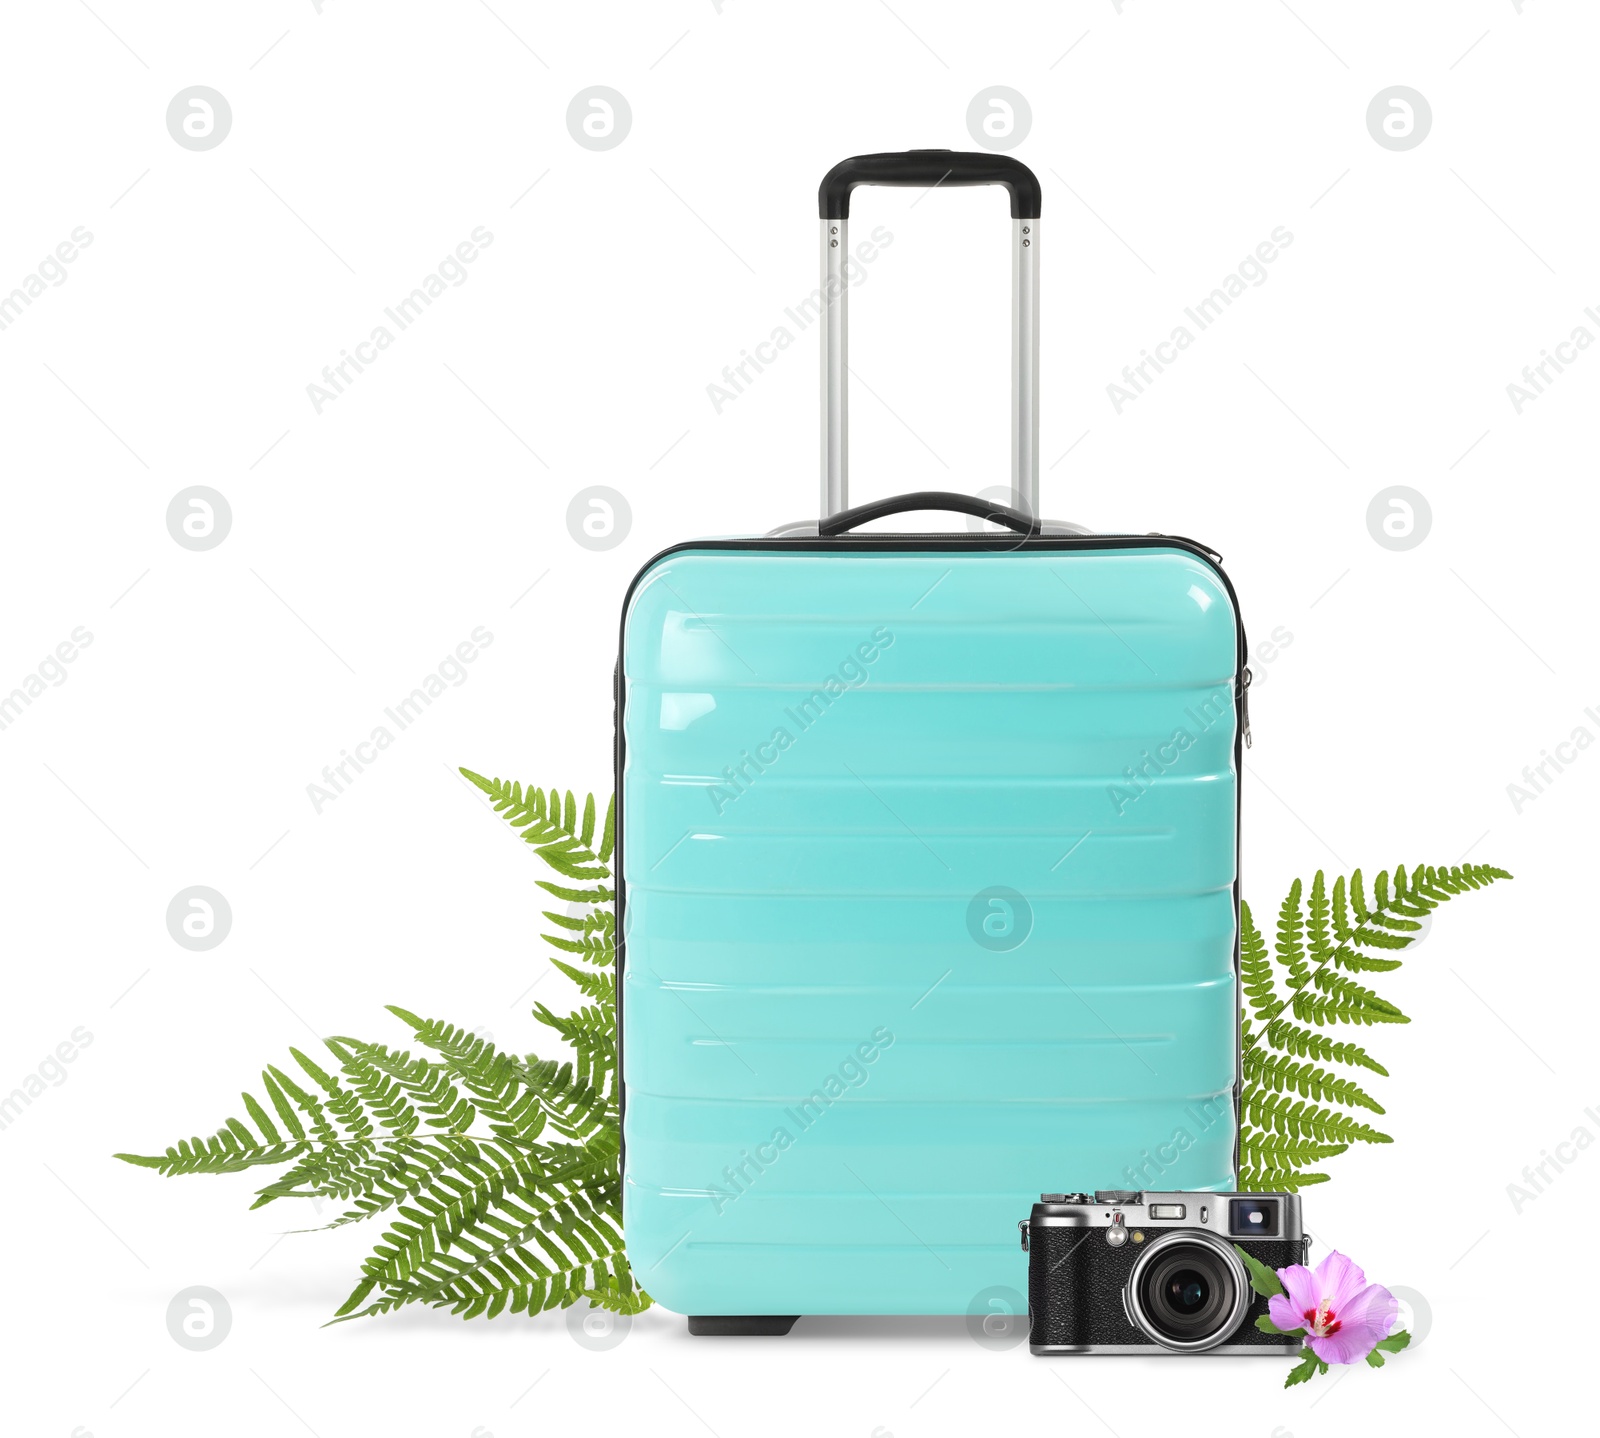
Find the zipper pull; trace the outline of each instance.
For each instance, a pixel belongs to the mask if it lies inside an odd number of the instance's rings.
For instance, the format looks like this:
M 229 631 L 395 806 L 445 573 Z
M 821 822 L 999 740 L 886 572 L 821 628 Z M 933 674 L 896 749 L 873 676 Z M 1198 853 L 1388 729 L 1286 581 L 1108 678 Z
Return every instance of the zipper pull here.
M 1253 746 L 1249 715 L 1248 693 L 1253 677 L 1252 672 L 1247 665 L 1243 671 L 1239 687 L 1240 712 L 1244 744 L 1247 749 Z

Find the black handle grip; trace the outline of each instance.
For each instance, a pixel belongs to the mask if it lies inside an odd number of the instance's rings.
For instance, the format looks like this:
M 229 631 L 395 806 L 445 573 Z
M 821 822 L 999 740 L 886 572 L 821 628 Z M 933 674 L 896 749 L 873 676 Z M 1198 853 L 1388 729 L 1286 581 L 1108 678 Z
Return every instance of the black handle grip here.
M 821 219 L 849 219 L 850 191 L 862 184 L 914 187 L 1001 185 L 1010 193 L 1012 219 L 1039 219 L 1042 195 L 1038 179 L 1028 167 L 1010 156 L 979 152 L 961 152 L 937 149 L 882 153 L 850 157 L 826 173 L 819 190 L 819 210 Z
M 949 511 L 968 514 L 1002 525 L 1019 534 L 1028 535 L 1040 533 L 1040 521 L 1019 510 L 971 496 L 950 492 L 927 491 L 911 493 L 871 502 L 843 510 L 821 521 L 818 532 L 821 537 L 841 536 L 859 525 L 895 514 L 928 510 Z

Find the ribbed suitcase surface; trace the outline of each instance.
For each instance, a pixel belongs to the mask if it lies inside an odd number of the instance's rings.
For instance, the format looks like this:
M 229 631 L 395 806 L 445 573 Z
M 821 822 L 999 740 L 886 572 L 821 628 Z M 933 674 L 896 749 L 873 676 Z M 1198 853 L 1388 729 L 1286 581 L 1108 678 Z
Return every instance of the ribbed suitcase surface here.
M 988 1287 L 1022 1287 L 1015 1224 L 1042 1190 L 1232 1188 L 1238 1003 L 1235 964 L 1237 615 L 1220 571 L 1177 542 L 1032 540 L 1003 549 L 890 549 L 860 538 L 672 550 L 640 574 L 625 610 L 619 692 L 623 955 L 621 992 L 626 1244 L 640 1283 L 667 1307 L 687 1314 L 962 1313 Z

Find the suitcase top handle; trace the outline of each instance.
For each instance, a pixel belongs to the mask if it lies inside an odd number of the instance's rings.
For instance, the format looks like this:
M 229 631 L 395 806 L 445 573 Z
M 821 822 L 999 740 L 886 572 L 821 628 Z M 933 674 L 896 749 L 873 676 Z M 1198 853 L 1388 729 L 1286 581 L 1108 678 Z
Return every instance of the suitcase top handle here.
M 1041 522 L 1032 515 L 1008 506 L 994 504 L 976 497 L 941 491 L 922 491 L 866 503 L 825 518 L 819 523 L 818 534 L 824 537 L 842 535 L 862 524 L 899 513 L 939 510 L 967 514 L 1001 525 L 1017 534 L 1034 535 L 1041 532 Z
M 1026 165 L 1005 155 L 934 150 L 912 150 L 850 157 L 829 170 L 819 189 L 822 270 L 821 463 L 821 519 L 824 523 L 848 508 L 848 391 L 847 288 L 854 266 L 848 238 L 850 191 L 863 184 L 936 188 L 942 185 L 1002 185 L 1010 195 L 1013 237 L 1012 263 L 1010 507 L 1035 519 L 1039 513 L 1038 255 L 1041 194 L 1038 179 Z
M 1041 187 L 1031 168 L 1006 155 L 978 152 L 959 152 L 937 149 L 882 153 L 850 157 L 832 168 L 825 176 L 819 189 L 819 216 L 825 220 L 848 220 L 851 190 L 862 184 L 910 187 L 1001 185 L 1010 193 L 1012 219 L 1039 219 L 1041 211 Z

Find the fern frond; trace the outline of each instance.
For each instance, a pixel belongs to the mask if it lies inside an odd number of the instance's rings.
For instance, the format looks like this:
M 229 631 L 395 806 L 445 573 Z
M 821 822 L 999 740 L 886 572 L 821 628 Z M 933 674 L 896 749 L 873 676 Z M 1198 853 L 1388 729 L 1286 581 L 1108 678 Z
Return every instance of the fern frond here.
M 493 1214 L 522 1201 L 527 1223 L 535 1224 L 541 1214 L 553 1211 L 563 1201 L 560 1192 L 541 1194 L 542 1169 L 524 1153 L 495 1144 L 478 1144 L 469 1155 L 461 1152 L 429 1183 L 409 1196 L 405 1203 L 396 1207 L 395 1217 L 364 1265 L 364 1272 L 387 1288 L 406 1284 L 431 1259 L 488 1225 L 500 1222 Z
M 241 1102 L 256 1131 L 239 1119 L 230 1117 L 212 1137 L 181 1140 L 158 1156 L 114 1155 L 126 1162 L 155 1169 L 165 1175 L 236 1173 L 252 1167 L 289 1162 L 307 1153 L 313 1145 L 336 1145 L 365 1137 L 372 1129 L 359 1107 L 325 1074 L 333 1096 L 327 1104 L 304 1090 L 283 1070 L 271 1065 L 260 1075 L 275 1120 L 252 1094 L 241 1093 Z
M 1268 1022 L 1284 1008 L 1286 1002 L 1277 997 L 1274 979 L 1264 937 L 1256 926 L 1248 903 L 1240 902 L 1240 960 L 1243 991 L 1250 1007 L 1263 1022 Z
M 1314 876 L 1308 901 L 1307 945 L 1312 962 L 1319 965 L 1325 963 L 1331 958 L 1334 946 L 1331 939 L 1330 911 L 1324 872 L 1319 869 Z
M 1394 892 L 1391 909 L 1394 914 L 1407 918 L 1424 919 L 1437 905 L 1437 901 L 1417 891 L 1414 879 L 1408 880 L 1405 865 L 1398 865 L 1393 874 Z
M 286 1197 L 331 1198 L 356 1204 L 354 1208 L 323 1227 L 337 1227 L 374 1216 L 406 1198 L 446 1165 L 454 1153 L 472 1150 L 473 1140 L 466 1135 L 433 1134 L 316 1149 L 308 1153 L 276 1182 L 260 1189 L 253 1208 Z
M 423 1121 L 429 1126 L 459 1132 L 471 1127 L 473 1109 L 451 1082 L 448 1070 L 441 1064 L 342 1035 L 324 1041 L 342 1061 L 341 1071 L 384 1126 L 398 1133 L 412 1132 Z
M 1341 1154 L 1347 1150 L 1348 1142 L 1325 1143 L 1269 1131 L 1242 1127 L 1240 1135 L 1240 1160 L 1243 1167 L 1263 1169 L 1299 1169 Z
M 627 1269 L 621 1232 L 613 1206 L 579 1197 L 551 1203 L 528 1191 L 508 1185 L 498 1194 L 466 1207 L 466 1217 L 454 1231 L 442 1236 L 421 1212 L 391 1229 L 365 1267 L 366 1294 L 359 1287 L 338 1317 L 353 1317 L 384 1310 L 396 1299 L 447 1308 L 464 1318 L 567 1307 L 587 1293 L 613 1294 L 627 1302 L 638 1292 Z M 354 1308 L 376 1286 L 384 1296 L 365 1309 Z
M 614 934 L 614 912 L 609 908 L 596 907 L 580 917 L 553 911 L 543 911 L 543 917 L 571 932 L 585 934 L 603 934 L 609 937 Z
M 1395 950 L 1406 948 L 1415 940 L 1417 934 L 1394 932 L 1384 925 L 1384 919 L 1376 917 L 1356 927 L 1351 933 L 1351 942 L 1368 947 Z
M 574 1050 L 576 1075 L 582 1083 L 591 1086 L 600 1086 L 617 1069 L 615 1013 L 595 1004 L 564 1015 L 556 1015 L 543 1004 L 537 1004 L 533 1016 L 555 1030 Z
M 475 1110 L 485 1118 L 498 1138 L 528 1142 L 537 1138 L 544 1128 L 544 1113 L 535 1096 L 521 1084 L 514 1060 L 471 1032 L 446 1023 L 422 1019 L 395 1005 L 388 1010 L 411 1026 L 418 1042 L 440 1054 L 452 1077 L 473 1096 Z
M 1303 988 L 1309 979 L 1304 940 L 1304 922 L 1301 910 L 1302 884 L 1297 878 L 1280 907 L 1274 956 L 1288 969 L 1287 986 L 1296 990 Z
M 1389 1071 L 1356 1044 L 1336 1041 L 1326 1035 L 1298 1026 L 1283 1018 L 1277 1018 L 1267 1026 L 1266 1040 L 1271 1047 L 1295 1056 L 1362 1067 L 1385 1077 Z
M 184 1139 L 161 1155 L 118 1157 L 169 1174 L 233 1172 L 268 1164 L 280 1171 L 255 1193 L 256 1207 L 285 1198 L 333 1199 L 348 1207 L 327 1228 L 387 1215 L 387 1225 L 334 1322 L 425 1302 L 469 1317 L 540 1311 L 584 1300 L 620 1313 L 638 1313 L 652 1303 L 628 1268 L 620 1228 L 621 1190 L 617 1079 L 614 889 L 608 883 L 615 839 L 615 801 L 601 814 L 595 797 L 490 779 L 462 770 L 557 874 L 537 881 L 552 897 L 585 910 L 548 913 L 551 944 L 575 960 L 551 959 L 591 1002 L 570 1015 L 557 1015 L 540 1005 L 534 1014 L 572 1048 L 570 1061 L 503 1053 L 465 1029 L 394 1007 L 425 1053 L 420 1055 L 343 1035 L 324 1040 L 336 1063 L 331 1069 L 292 1048 L 293 1065 L 267 1066 L 258 1094 L 243 1094 L 243 1119 L 231 1118 L 210 1138 Z
M 545 941 L 560 951 L 576 955 L 595 967 L 609 967 L 615 963 L 615 950 L 613 938 L 608 934 L 592 934 L 579 938 L 565 938 L 544 934 Z
M 1246 1081 L 1277 1093 L 1292 1092 L 1306 1098 L 1364 1108 L 1379 1114 L 1385 1112 L 1381 1105 L 1352 1080 L 1340 1077 L 1311 1063 L 1295 1063 L 1287 1053 L 1273 1056 L 1262 1048 L 1249 1048 L 1243 1052 L 1243 1075 Z
M 1313 986 L 1332 999 L 1389 1015 L 1388 1022 L 1410 1022 L 1399 1008 L 1370 990 L 1331 968 L 1321 968 L 1312 975 Z
M 616 895 L 612 889 L 602 884 L 595 885 L 584 888 L 574 888 L 560 885 L 544 880 L 536 880 L 537 885 L 559 899 L 569 902 L 596 904 L 612 904 Z
M 585 1290 L 582 1295 L 591 1302 L 592 1306 L 629 1316 L 636 1315 L 653 1305 L 653 1299 L 635 1284 L 630 1268 L 621 1278 L 614 1277 L 606 1286 Z
M 1384 1143 L 1393 1142 L 1391 1138 L 1348 1115 L 1308 1101 L 1263 1091 L 1258 1088 L 1241 1099 L 1241 1116 L 1260 1130 L 1278 1133 L 1288 1137 L 1321 1143 L 1344 1143 L 1355 1142 Z
M 222 1128 L 210 1140 L 197 1137 L 169 1146 L 163 1155 L 153 1156 L 118 1153 L 113 1157 L 137 1166 L 154 1168 L 165 1176 L 238 1172 L 257 1165 L 280 1163 L 294 1158 L 305 1151 L 305 1144 L 281 1142 L 261 1143 L 251 1137 L 248 1143 L 241 1141 L 233 1127 Z
M 347 1147 L 327 1147 L 307 1153 L 277 1180 L 258 1189 L 253 1209 L 283 1198 L 330 1198 L 345 1202 L 384 1190 L 399 1195 L 407 1191 L 398 1180 L 409 1175 L 412 1166 L 402 1156 L 398 1146 L 411 1141 L 394 1139 L 386 1161 L 378 1143 L 353 1144 Z
M 1296 1192 L 1303 1188 L 1328 1181 L 1328 1175 L 1318 1172 L 1300 1172 L 1278 1169 L 1241 1167 L 1237 1177 L 1238 1191 L 1251 1193 Z
M 496 1152 L 464 1145 L 464 1136 L 433 1136 L 420 1141 L 424 1146 L 421 1162 L 408 1164 L 401 1182 L 382 1183 L 355 1200 L 353 1208 L 323 1227 L 332 1229 L 368 1219 L 412 1200 L 420 1193 L 461 1192 L 463 1185 L 477 1182 L 475 1175 L 485 1171 L 484 1155 Z M 583 1189 L 597 1188 L 616 1178 L 617 1154 L 597 1144 L 592 1148 L 567 1144 L 531 1148 L 519 1170 L 549 1190 L 569 1183 Z M 453 1163 L 456 1156 L 472 1162 Z M 461 1144 L 459 1155 L 451 1146 Z
M 594 1084 L 581 1077 L 571 1062 L 541 1061 L 531 1056 L 524 1064 L 526 1080 L 538 1095 L 553 1129 L 566 1137 L 583 1141 L 591 1147 L 609 1141 L 617 1116 L 614 1075 L 602 1075 L 599 1084 Z
M 1507 871 L 1490 865 L 1478 864 L 1443 868 L 1419 867 L 1422 878 L 1419 883 L 1416 876 L 1419 870 L 1413 870 L 1413 889 L 1439 902 L 1457 895 L 1484 887 L 1498 880 L 1509 880 L 1514 877 Z
M 1403 961 L 1398 959 L 1387 959 L 1367 954 L 1340 943 L 1332 951 L 1329 957 L 1331 963 L 1350 972 L 1386 972 L 1401 968 Z
M 1353 1003 L 1336 996 L 1323 997 L 1305 992 L 1294 995 L 1291 1006 L 1294 1016 L 1303 1022 L 1324 1027 L 1339 1023 L 1358 1025 L 1369 1025 L 1385 1023 L 1407 1024 L 1410 1020 L 1402 1015 Z
M 615 1005 L 616 983 L 614 971 L 610 968 L 590 969 L 580 969 L 557 960 L 551 960 L 553 966 L 572 980 L 587 997 L 603 1005 Z
M 564 801 L 556 789 L 546 793 L 535 786 L 487 778 L 463 767 L 462 775 L 491 798 L 496 812 L 506 819 L 550 866 L 565 877 L 579 879 L 609 877 L 608 863 L 612 829 L 609 809 L 606 830 L 599 846 L 607 852 L 605 859 L 593 846 L 593 799 L 590 795 L 584 809 L 590 820 L 586 833 L 579 832 L 577 801 L 569 790 Z
M 332 1113 L 347 1134 L 353 1139 L 363 1139 L 375 1133 L 375 1127 L 358 1097 L 344 1089 L 342 1085 L 299 1049 L 291 1047 L 290 1053 L 302 1070 L 324 1091 L 327 1110 Z
M 1394 950 L 1409 946 L 1421 932 L 1423 920 L 1441 904 L 1456 896 L 1513 876 L 1508 871 L 1488 865 L 1453 866 L 1443 869 L 1421 865 L 1413 866 L 1409 874 L 1403 864 L 1392 872 L 1379 871 L 1373 883 L 1374 903 L 1367 905 L 1360 869 L 1351 874 L 1349 892 L 1354 924 L 1344 912 L 1343 880 L 1335 881 L 1335 932 L 1341 943 Z
M 1332 909 L 1335 935 L 1344 947 L 1359 945 L 1392 949 L 1405 948 L 1411 941 L 1411 937 L 1387 932 L 1370 924 L 1374 912 L 1366 905 L 1361 870 L 1357 868 L 1348 880 L 1349 911 L 1346 907 L 1346 880 L 1342 877 L 1335 880 Z M 1354 922 L 1349 918 L 1353 912 Z

